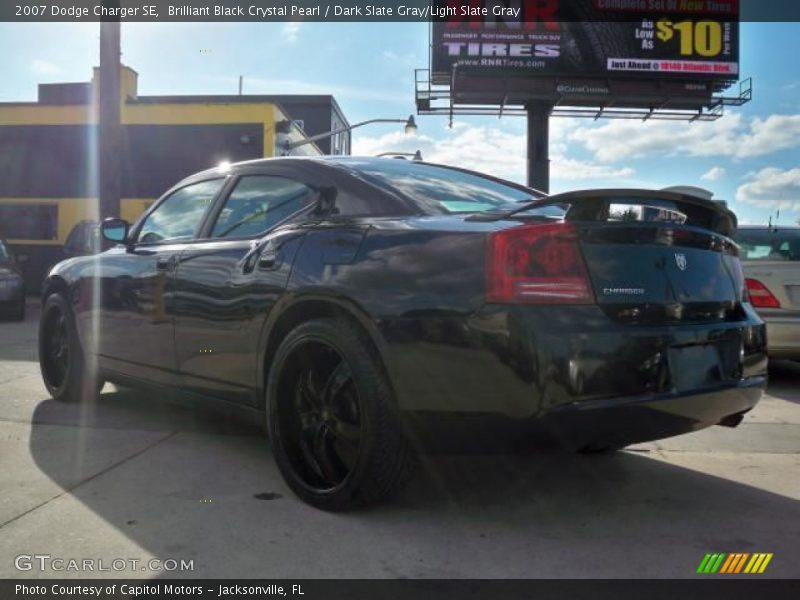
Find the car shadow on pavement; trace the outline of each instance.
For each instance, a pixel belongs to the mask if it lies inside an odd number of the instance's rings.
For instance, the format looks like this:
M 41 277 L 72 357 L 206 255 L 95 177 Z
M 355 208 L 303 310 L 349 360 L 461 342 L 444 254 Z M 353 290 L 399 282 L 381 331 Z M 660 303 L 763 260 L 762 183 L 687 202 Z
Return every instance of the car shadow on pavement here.
M 103 537 L 126 537 L 139 552 L 158 557 L 194 560 L 194 571 L 168 573 L 172 577 L 692 577 L 705 552 L 774 552 L 768 576 L 798 576 L 795 558 L 800 547 L 800 503 L 792 498 L 703 472 L 720 470 L 736 456 L 708 453 L 689 469 L 655 453 L 629 452 L 597 456 L 579 456 L 545 446 L 529 453 L 433 453 L 422 455 L 417 476 L 396 499 L 373 508 L 342 514 L 323 513 L 299 502 L 282 482 L 260 430 L 235 416 L 170 402 L 138 391 L 108 391 L 90 406 L 71 406 L 43 400 L 35 410 L 29 447 L 36 465 L 65 492 L 61 499 L 38 509 L 61 533 L 46 532 L 48 553 L 77 552 L 68 540 L 81 539 L 80 554 L 103 555 Z M 102 520 L 105 534 L 96 519 L 85 517 L 83 506 Z
M 771 361 L 769 367 L 770 389 L 770 394 L 785 400 L 797 403 L 800 403 L 800 362 L 788 361 Z

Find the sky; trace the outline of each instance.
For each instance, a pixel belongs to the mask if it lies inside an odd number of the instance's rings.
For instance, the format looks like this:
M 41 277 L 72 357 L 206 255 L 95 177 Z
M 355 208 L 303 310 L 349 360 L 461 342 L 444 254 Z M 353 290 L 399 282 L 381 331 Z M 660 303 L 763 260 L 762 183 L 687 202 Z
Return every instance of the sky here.
M 754 100 L 740 108 L 727 108 L 722 119 L 709 123 L 552 118 L 551 123 L 551 193 L 595 187 L 659 187 L 693 184 L 713 191 L 716 198 L 727 200 L 742 223 L 766 223 L 770 217 L 784 224 L 800 221 L 800 23 L 741 23 L 741 75 L 753 78 Z M 140 95 L 205 94 L 236 94 L 240 75 L 244 77 L 244 93 L 333 93 L 351 123 L 373 118 L 405 118 L 414 112 L 414 69 L 427 66 L 428 26 L 423 23 L 125 23 L 122 27 L 123 62 L 138 71 Z M 521 182 L 525 179 L 525 119 L 520 117 L 457 117 L 451 129 L 445 116 L 417 116 L 418 134 L 406 137 L 400 125 L 370 125 L 353 131 L 354 154 L 421 150 L 425 160 L 464 166 Z M 34 101 L 38 82 L 88 81 L 97 59 L 99 26 L 95 24 L 0 24 L 0 101 Z

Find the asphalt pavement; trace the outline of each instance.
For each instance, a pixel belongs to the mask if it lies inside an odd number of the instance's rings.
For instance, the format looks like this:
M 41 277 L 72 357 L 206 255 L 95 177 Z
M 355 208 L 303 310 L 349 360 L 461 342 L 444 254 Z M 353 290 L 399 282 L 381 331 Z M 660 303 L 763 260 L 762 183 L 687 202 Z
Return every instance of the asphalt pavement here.
M 418 474 L 401 496 L 381 506 L 345 514 L 329 514 L 310 508 L 295 498 L 282 481 L 259 428 L 234 416 L 154 394 L 108 386 L 91 406 L 62 405 L 49 399 L 39 376 L 36 344 L 38 312 L 33 303 L 25 323 L 0 322 L 0 578 L 69 577 L 446 578 L 631 577 L 692 578 L 706 552 L 766 552 L 774 555 L 762 577 L 799 577 L 800 540 L 800 365 L 784 363 L 773 366 L 768 395 L 737 429 L 715 427 L 693 434 L 637 446 L 612 455 L 578 456 L 551 447 L 531 452 L 440 452 L 422 456 Z M 92 565 L 93 571 L 69 569 L 72 564 Z

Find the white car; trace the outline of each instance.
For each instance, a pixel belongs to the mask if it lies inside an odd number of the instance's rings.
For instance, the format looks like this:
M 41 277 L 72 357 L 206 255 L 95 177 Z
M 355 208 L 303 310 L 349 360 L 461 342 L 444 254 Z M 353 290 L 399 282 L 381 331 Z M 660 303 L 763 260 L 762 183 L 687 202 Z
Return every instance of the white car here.
M 773 358 L 779 359 L 800 360 L 800 227 L 740 226 L 736 237 L 740 248 L 740 256 L 752 305 L 767 324 L 768 354 Z

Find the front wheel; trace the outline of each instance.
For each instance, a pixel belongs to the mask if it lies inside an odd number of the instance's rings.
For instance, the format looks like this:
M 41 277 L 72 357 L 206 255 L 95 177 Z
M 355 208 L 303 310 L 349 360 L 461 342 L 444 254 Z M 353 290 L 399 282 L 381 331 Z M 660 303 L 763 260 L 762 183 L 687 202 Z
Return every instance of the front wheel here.
M 276 353 L 270 371 L 267 389 L 267 425 L 277 465 L 288 485 L 305 502 L 325 510 L 342 510 L 379 501 L 397 491 L 408 480 L 414 460 L 413 453 L 401 430 L 399 417 L 391 388 L 371 344 L 359 327 L 345 319 L 319 319 L 302 324 L 288 334 Z
M 79 402 L 82 398 L 91 399 L 95 398 L 100 384 L 95 367 L 86 364 L 83 351 L 81 347 L 73 314 L 65 298 L 59 294 L 53 294 L 47 298 L 42 311 L 39 333 L 39 361 L 43 380 L 48 391 L 55 400 L 65 402 Z

